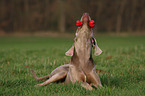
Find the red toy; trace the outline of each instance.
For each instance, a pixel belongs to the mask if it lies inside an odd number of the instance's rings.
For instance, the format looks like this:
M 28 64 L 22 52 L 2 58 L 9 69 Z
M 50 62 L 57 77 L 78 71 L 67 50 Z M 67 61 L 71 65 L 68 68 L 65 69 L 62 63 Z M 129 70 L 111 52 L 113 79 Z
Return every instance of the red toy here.
M 95 24 L 94 20 L 90 20 L 92 21 L 89 21 L 89 25 L 90 27 L 94 27 L 95 25 Z M 81 21 L 77 20 L 76 22 L 76 26 L 81 26 L 83 23 Z

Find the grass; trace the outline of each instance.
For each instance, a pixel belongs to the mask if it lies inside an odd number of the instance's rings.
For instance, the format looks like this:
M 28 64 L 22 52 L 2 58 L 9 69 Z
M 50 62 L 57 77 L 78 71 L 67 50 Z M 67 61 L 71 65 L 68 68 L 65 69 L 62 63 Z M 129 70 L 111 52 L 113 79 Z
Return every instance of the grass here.
M 99 47 L 104 51 L 101 55 L 97 57 L 93 56 L 96 63 L 96 68 L 101 69 L 105 71 L 105 73 L 99 73 L 100 78 L 104 88 L 99 89 L 95 89 L 91 91 L 86 90 L 79 85 L 81 84 L 70 84 L 69 86 L 53 83 L 43 87 L 33 87 L 40 82 L 35 81 L 31 74 L 30 69 L 34 69 L 37 72 L 38 76 L 48 75 L 52 70 L 61 65 L 66 64 L 70 62 L 70 57 L 65 56 L 64 53 L 70 48 L 73 43 L 73 38 L 67 38 L 45 37 L 0 37 L 0 96 L 59 96 L 86 96 L 84 95 L 91 96 L 145 96 L 145 36 L 128 36 L 124 37 L 114 36 L 100 36 L 96 37 Z

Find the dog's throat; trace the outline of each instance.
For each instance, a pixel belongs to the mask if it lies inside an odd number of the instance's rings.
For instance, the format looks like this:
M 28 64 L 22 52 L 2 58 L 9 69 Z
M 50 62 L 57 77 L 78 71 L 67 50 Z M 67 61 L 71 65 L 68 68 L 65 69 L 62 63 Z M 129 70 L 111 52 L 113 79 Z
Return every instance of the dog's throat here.
M 86 39 L 82 38 L 83 39 L 77 39 L 77 42 L 75 44 L 75 49 L 77 56 L 78 54 L 79 59 L 88 60 L 90 57 L 91 52 L 90 54 L 91 50 L 90 52 L 92 46 L 91 43 L 90 39 Z

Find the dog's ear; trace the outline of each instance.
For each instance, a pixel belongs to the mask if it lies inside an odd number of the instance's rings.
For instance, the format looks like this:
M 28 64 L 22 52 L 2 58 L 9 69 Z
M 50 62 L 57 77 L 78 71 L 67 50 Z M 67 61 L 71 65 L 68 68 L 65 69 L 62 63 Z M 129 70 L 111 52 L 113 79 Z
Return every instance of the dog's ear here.
M 73 56 L 73 55 L 74 51 L 73 53 L 74 49 L 74 46 L 73 46 L 64 54 L 68 56 Z
M 102 52 L 102 51 L 98 46 L 96 42 L 95 49 L 95 54 L 94 52 L 95 56 L 96 56 L 100 55 Z
M 95 50 L 94 54 L 96 55 L 94 56 L 97 56 L 101 54 L 102 52 L 102 51 L 98 46 L 95 38 L 93 38 L 93 47 Z

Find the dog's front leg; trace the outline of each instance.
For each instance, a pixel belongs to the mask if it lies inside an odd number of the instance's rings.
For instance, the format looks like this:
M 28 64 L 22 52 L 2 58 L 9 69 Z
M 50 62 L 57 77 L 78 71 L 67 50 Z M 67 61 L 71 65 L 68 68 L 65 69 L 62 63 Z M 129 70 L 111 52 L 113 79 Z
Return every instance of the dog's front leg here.
M 81 86 L 86 89 L 89 90 L 93 90 L 93 87 L 86 82 L 81 82 Z
M 96 72 L 95 68 L 88 74 L 89 78 L 88 78 L 90 82 L 90 85 L 96 87 L 97 88 L 102 87 L 102 86 L 99 76 Z

